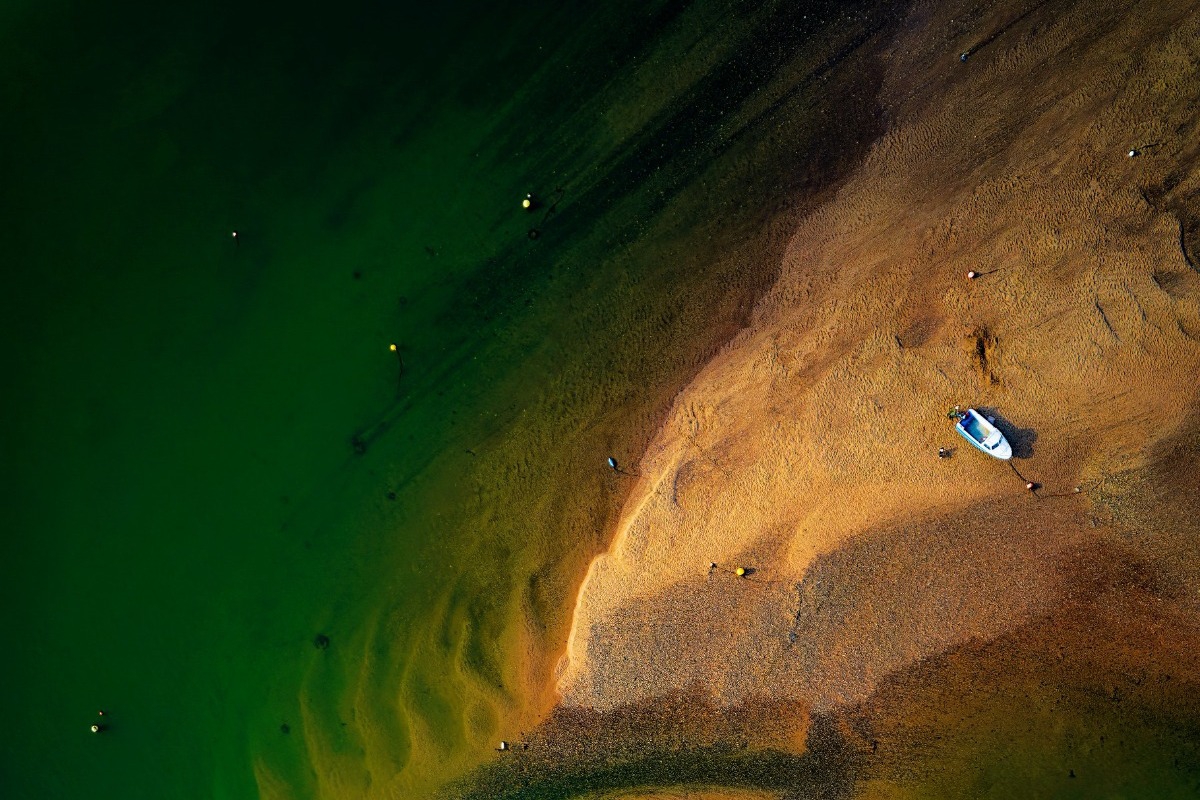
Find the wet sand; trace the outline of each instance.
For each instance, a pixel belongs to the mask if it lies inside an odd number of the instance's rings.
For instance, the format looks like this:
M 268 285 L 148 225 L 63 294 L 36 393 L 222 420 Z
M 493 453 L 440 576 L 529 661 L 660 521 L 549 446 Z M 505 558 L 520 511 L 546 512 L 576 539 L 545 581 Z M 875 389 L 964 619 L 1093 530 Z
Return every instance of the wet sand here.
M 1127 790 L 1177 795 L 1200 779 L 1194 736 L 1200 675 L 1187 655 L 1200 647 L 1196 382 L 1200 369 L 1200 114 L 1200 16 L 1191 4 L 1003 3 L 988 5 L 915 3 L 855 47 L 840 68 L 879 71 L 874 94 L 884 131 L 844 180 L 786 232 L 776 281 L 734 336 L 678 395 L 636 463 L 608 549 L 586 570 L 556 680 L 557 705 L 524 747 L 477 774 L 471 796 L 519 796 L 684 784 L 772 791 L 777 796 L 1009 795 L 1024 792 Z M 957 404 L 990 409 L 1015 446 L 1012 467 L 973 452 L 954 434 L 946 410 Z M 713 715 L 729 715 L 728 728 L 712 735 Z

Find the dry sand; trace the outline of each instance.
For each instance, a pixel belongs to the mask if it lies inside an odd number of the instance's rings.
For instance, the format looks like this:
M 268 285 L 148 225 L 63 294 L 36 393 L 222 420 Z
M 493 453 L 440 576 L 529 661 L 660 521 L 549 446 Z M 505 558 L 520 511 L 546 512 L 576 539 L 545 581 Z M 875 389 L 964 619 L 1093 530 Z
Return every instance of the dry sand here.
M 1194 724 L 1197 667 L 1183 655 L 1200 647 L 1200 556 L 1197 550 L 1197 376 L 1200 372 L 1200 73 L 1200 12 L 1193 3 L 916 3 L 878 55 L 884 77 L 879 99 L 888 130 L 834 197 L 804 218 L 788 243 L 777 282 L 756 307 L 752 320 L 675 399 L 670 414 L 643 456 L 608 552 L 595 559 L 580 590 L 567 649 L 558 673 L 559 723 L 575 714 L 615 714 L 688 690 L 720 710 L 766 697 L 804 713 L 842 715 L 857 747 L 876 749 L 927 712 L 927 730 L 963 730 L 955 698 L 1023 692 L 1021 681 L 1119 692 L 1130 675 L 1169 674 L 1175 688 L 1144 697 L 1150 708 L 1173 706 Z M 1016 448 L 1015 469 L 1041 487 L 1032 494 L 1009 466 L 972 451 L 956 438 L 945 413 L 954 404 L 993 408 Z M 888 797 L 889 776 L 917 757 L 897 744 L 864 787 Z M 938 460 L 938 446 L 957 447 L 953 458 Z M 545 764 L 557 759 L 547 738 Z
M 1190 172 L 1200 140 L 1195 103 L 1200 14 L 1113 8 L 1110 20 L 1090 19 L 1096 10 L 1083 5 L 1071 13 L 1029 17 L 948 77 L 946 43 L 933 58 L 920 32 L 953 28 L 928 11 L 887 53 L 891 130 L 836 199 L 809 217 L 792 239 L 778 284 L 760 304 L 753 323 L 678 397 L 670 419 L 637 467 L 640 475 L 610 551 L 593 563 L 581 593 L 560 686 L 565 704 L 602 708 L 650 697 L 699 680 L 728 702 L 783 687 L 820 707 L 866 698 L 884 675 L 964 641 L 997 636 L 1062 600 L 1056 556 L 1096 540 L 1099 491 L 1115 476 L 1147 466 L 1155 445 L 1187 423 L 1200 371 L 1200 279 L 1180 248 L 1180 222 L 1153 193 L 1184 202 L 1200 190 L 1200 174 Z M 1019 471 L 1044 486 L 1035 499 L 1008 468 L 959 446 L 945 413 L 955 403 L 994 407 L 1015 435 Z M 737 564 L 756 570 L 742 581 L 727 572 Z M 959 447 L 948 461 L 936 458 L 938 445 Z M 710 561 L 726 568 L 709 576 Z

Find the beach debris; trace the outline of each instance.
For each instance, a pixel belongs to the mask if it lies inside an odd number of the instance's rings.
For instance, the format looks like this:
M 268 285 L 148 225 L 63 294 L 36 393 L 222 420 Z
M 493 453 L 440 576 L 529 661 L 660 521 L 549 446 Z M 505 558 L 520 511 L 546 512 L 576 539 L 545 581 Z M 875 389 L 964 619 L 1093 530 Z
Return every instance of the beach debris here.
M 938 457 L 941 459 L 945 459 L 951 457 L 953 454 L 953 450 L 945 447 L 938 447 Z
M 746 568 L 740 566 L 735 569 L 735 574 L 739 577 L 746 577 Z
M 965 51 L 960 54 L 960 61 L 965 63 L 969 58 L 971 54 L 970 51 Z
M 619 471 L 619 466 L 617 460 L 611 456 L 607 458 L 607 463 L 609 467 L 615 471 Z
M 314 647 L 320 650 L 327 650 L 330 645 L 330 638 L 321 632 L 314 637 L 313 642 Z
M 502 752 L 509 750 L 509 744 L 506 740 L 501 740 L 497 749 Z
M 709 567 L 708 574 L 711 575 L 716 570 L 718 566 L 716 562 L 710 562 Z
M 1035 491 L 1037 485 L 1033 482 L 1028 482 L 1027 480 L 1026 485 L 1026 489 L 1030 491 Z
M 967 279 L 972 280 L 980 276 L 978 272 L 972 270 L 967 272 Z
M 1140 155 L 1140 151 L 1135 148 L 1131 149 L 1127 152 L 1127 157 L 1134 158 Z

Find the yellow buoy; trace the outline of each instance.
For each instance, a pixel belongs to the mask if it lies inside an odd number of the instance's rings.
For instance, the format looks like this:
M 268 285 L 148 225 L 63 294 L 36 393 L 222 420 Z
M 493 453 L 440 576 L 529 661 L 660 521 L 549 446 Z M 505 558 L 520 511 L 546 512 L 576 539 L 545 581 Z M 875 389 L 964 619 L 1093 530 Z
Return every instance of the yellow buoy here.
M 389 347 L 390 351 L 395 352 L 397 349 L 397 344 L 393 343 L 389 345 Z
M 522 201 L 522 207 L 526 209 L 530 208 L 532 204 L 531 198 L 527 196 Z

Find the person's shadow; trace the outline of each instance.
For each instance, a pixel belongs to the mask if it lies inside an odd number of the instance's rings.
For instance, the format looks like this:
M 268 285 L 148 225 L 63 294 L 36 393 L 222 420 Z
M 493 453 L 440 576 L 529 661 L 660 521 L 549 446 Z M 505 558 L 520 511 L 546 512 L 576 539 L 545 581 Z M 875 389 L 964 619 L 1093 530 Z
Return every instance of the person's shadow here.
M 977 410 L 987 418 L 994 420 L 993 424 L 1001 431 L 1013 449 L 1013 457 L 1019 459 L 1029 459 L 1034 455 L 1033 446 L 1037 439 L 1037 432 L 1031 428 L 1020 428 L 993 408 L 977 407 Z

